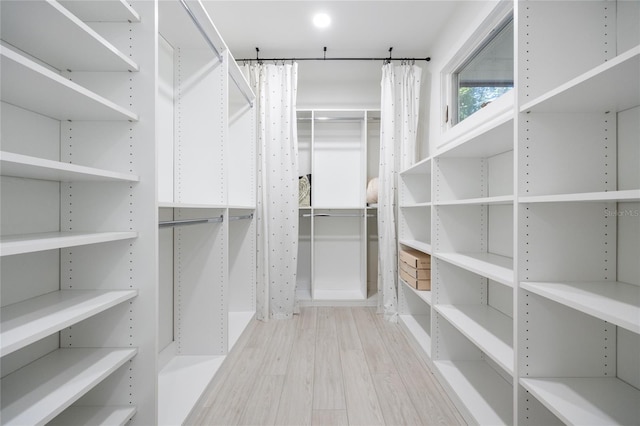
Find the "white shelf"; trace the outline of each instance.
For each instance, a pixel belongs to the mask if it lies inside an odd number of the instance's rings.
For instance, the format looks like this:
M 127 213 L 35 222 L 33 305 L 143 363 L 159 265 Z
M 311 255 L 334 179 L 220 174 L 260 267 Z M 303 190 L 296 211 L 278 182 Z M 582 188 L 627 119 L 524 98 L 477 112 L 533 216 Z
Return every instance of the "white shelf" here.
M 37 58 L 60 71 L 138 71 L 138 65 L 126 55 L 118 50 L 109 42 L 56 1 L 31 0 L 33 1 L 13 1 L 3 2 L 2 11 L 2 37 L 4 41 Z
M 435 309 L 450 323 L 509 374 L 513 376 L 514 366 L 513 335 L 513 323 L 512 319 L 492 307 L 485 305 L 436 305 Z
M 521 288 L 595 317 L 640 334 L 640 286 L 619 282 L 607 281 L 599 282 L 524 282 L 520 284 Z
M 406 169 L 399 174 L 402 175 L 408 175 L 423 174 L 427 175 L 431 174 L 431 163 L 432 157 L 428 157 L 424 159 Z
M 457 266 L 505 285 L 512 287 L 514 282 L 513 269 L 513 259 L 507 257 L 485 252 L 479 252 L 475 253 L 435 253 L 434 256 L 440 259 Z
M 421 203 L 409 204 L 400 205 L 400 208 L 414 208 L 429 207 L 433 204 L 430 202 L 425 202 Z
M 430 359 L 431 356 L 431 337 L 429 333 L 430 323 L 429 314 L 421 315 L 400 314 L 399 317 L 403 326 L 414 338 L 417 344 L 418 344 Z
M 427 305 L 431 306 L 432 302 L 432 291 L 430 290 L 418 290 L 412 287 L 402 279 L 399 277 L 399 281 L 403 284 L 415 294 L 419 298 L 424 301 Z
M 518 198 L 520 203 L 536 203 L 569 202 L 605 202 L 628 201 L 640 201 L 640 190 L 625 190 L 621 191 L 612 191 L 581 193 L 565 194 L 534 196 L 527 196 Z
M 452 158 L 456 157 L 469 158 L 487 158 L 505 152 L 513 150 L 514 146 L 513 94 L 507 93 L 501 101 L 506 103 L 506 105 L 501 113 L 485 122 L 483 122 L 449 142 L 440 150 L 436 154 L 436 158 Z M 451 132 L 454 133 L 459 130 L 455 128 L 459 126 L 463 127 L 468 124 L 463 122 L 453 128 Z M 481 114 L 485 111 L 479 111 Z
M 427 254 L 432 254 L 432 246 L 431 244 L 415 240 L 404 239 L 400 239 L 399 242 L 402 245 L 413 248 Z
M 230 351 L 233 347 L 244 331 L 255 316 L 255 312 L 236 312 L 230 311 L 228 314 L 228 350 Z
M 65 182 L 76 181 L 114 181 L 139 182 L 139 177 L 133 174 L 127 173 L 120 173 L 83 166 L 44 159 L 7 152 L 0 151 L 0 173 L 4 176 L 57 181 Z
M 455 392 L 479 425 L 497 425 L 502 424 L 507 425 L 513 423 L 513 402 L 511 385 L 486 363 L 482 361 L 442 361 L 436 360 L 434 363 L 440 375 Z
M 534 100 L 525 104 L 520 108 L 520 112 L 603 112 L 612 111 L 616 112 L 640 105 L 640 81 L 637 77 L 640 73 L 640 45 L 631 49 L 546 93 Z
M 253 210 L 257 207 L 254 205 L 243 205 L 235 204 L 233 205 L 229 205 L 226 207 L 230 209 L 245 210 Z
M 94 0 L 90 1 L 82 0 L 60 0 L 59 3 L 84 22 L 140 22 L 140 15 L 124 0 Z
M 107 406 L 103 407 L 91 406 L 71 406 L 46 425 L 49 426 L 75 426 L 96 425 L 123 426 L 127 424 L 137 411 L 135 406 Z
M 1 97 L 3 101 L 40 114 L 60 120 L 121 120 L 138 121 L 137 115 L 94 93 L 81 86 L 3 46 L 0 46 L 1 80 L 2 90 Z
M 159 202 L 158 205 L 159 208 L 173 208 L 196 209 L 220 209 L 227 208 L 227 205 L 207 204 L 181 203 L 170 202 Z
M 66 348 L 57 350 L 43 357 L 7 376 L 2 379 L 2 410 L 3 424 L 10 425 L 43 424 L 52 419 L 122 365 L 135 356 L 137 349 L 91 348 Z
M 514 200 L 514 195 L 506 195 L 504 196 L 485 197 L 469 199 L 453 200 L 439 201 L 434 204 L 438 206 L 457 205 L 504 205 L 513 204 Z
M 182 425 L 184 421 L 224 361 L 225 356 L 175 356 L 160 372 L 158 378 L 158 425 Z
M 77 323 L 136 296 L 138 291 L 132 290 L 98 291 L 84 290 L 62 290 L 45 294 L 28 300 L 3 307 L 1 313 L 0 356 L 4 356 L 62 329 Z
M 562 421 L 567 424 L 592 425 L 635 425 L 640 424 L 640 412 L 638 405 L 640 398 L 640 391 L 617 378 L 609 377 L 595 377 L 591 378 L 520 378 L 520 383 Z
M 137 238 L 137 232 L 104 232 L 98 233 L 76 232 L 50 232 L 48 233 L 39 233 L 18 235 L 4 236 L 0 237 L 0 256 L 6 256 L 48 250 L 85 245 L 102 243 Z

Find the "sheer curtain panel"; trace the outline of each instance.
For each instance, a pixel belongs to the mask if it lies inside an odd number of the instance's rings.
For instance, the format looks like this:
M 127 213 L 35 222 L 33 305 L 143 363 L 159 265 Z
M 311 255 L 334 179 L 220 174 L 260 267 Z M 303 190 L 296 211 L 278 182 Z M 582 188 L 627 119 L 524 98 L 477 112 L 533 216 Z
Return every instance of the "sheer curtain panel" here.
M 381 96 L 381 130 L 379 175 L 378 222 L 379 251 L 378 274 L 378 312 L 384 314 L 386 320 L 397 322 L 397 243 L 395 210 L 397 201 L 397 173 L 416 162 L 416 137 L 419 108 L 419 96 L 422 70 L 418 66 L 405 64 L 398 66 L 388 63 L 382 67 Z
M 261 320 L 291 318 L 296 309 L 295 294 L 297 266 L 298 238 L 298 178 L 297 155 L 296 101 L 297 83 L 297 63 L 282 65 L 266 64 L 246 65 L 245 70 L 257 96 L 258 132 L 258 168 L 257 215 L 258 233 L 257 237 L 258 267 L 257 317 Z

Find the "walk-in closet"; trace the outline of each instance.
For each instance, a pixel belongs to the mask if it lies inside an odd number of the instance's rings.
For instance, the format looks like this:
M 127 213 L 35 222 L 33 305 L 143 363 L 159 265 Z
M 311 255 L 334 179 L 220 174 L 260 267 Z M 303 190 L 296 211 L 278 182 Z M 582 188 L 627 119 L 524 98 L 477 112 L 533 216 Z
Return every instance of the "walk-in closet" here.
M 639 425 L 640 415 L 640 0 L 233 1 L 229 0 L 1 0 L 0 19 L 0 425 L 208 425 Z

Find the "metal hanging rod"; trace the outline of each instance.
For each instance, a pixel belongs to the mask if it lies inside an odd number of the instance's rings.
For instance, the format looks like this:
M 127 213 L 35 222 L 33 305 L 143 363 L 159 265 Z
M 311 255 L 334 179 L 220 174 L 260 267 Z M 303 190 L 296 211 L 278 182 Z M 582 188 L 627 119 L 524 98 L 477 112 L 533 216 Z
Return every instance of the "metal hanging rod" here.
M 238 216 L 230 216 L 228 220 L 231 221 L 244 220 L 249 219 L 253 219 L 254 216 L 252 212 L 251 214 Z
M 312 214 L 304 214 L 301 216 L 306 217 L 366 217 L 374 217 L 374 215 L 366 214 L 368 215 L 360 214 L 337 214 L 319 213 L 316 213 Z
M 236 59 L 237 62 L 242 62 L 249 63 L 254 62 L 261 63 L 265 61 L 270 62 L 307 61 L 383 61 L 386 63 L 393 61 L 404 61 L 408 62 L 425 61 L 429 62 L 431 59 L 430 57 L 420 58 L 393 58 L 391 54 L 393 47 L 389 47 L 389 57 L 342 57 L 328 58 L 326 57 L 327 47 L 323 47 L 323 57 L 306 57 L 298 58 L 294 57 L 290 58 L 260 58 L 259 55 L 260 49 L 256 46 L 256 58 L 252 58 Z
M 297 120 L 300 121 L 359 121 L 364 120 L 364 117 L 317 117 L 313 118 L 309 117 L 298 117 Z M 366 121 L 380 121 L 380 117 L 367 117 Z
M 177 220 L 167 221 L 163 221 L 159 222 L 159 228 L 175 227 L 182 226 L 202 224 L 209 223 L 223 223 L 223 216 L 222 216 L 212 218 L 192 219 Z
M 222 55 L 216 47 L 201 24 L 198 19 L 187 4 L 185 0 L 179 0 L 181 4 L 190 18 L 203 37 L 205 41 L 209 46 L 221 62 L 223 61 Z

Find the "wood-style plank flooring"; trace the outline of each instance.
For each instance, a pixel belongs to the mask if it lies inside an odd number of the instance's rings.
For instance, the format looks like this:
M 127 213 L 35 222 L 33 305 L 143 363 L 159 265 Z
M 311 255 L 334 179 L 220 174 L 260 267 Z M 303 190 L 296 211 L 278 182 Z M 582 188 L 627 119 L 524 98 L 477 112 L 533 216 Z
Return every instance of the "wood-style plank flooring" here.
M 291 320 L 253 321 L 225 361 L 198 407 L 192 413 L 186 423 L 193 425 L 464 425 L 464 421 L 431 372 L 409 343 L 398 325 L 385 321 L 370 307 L 306 307 Z

